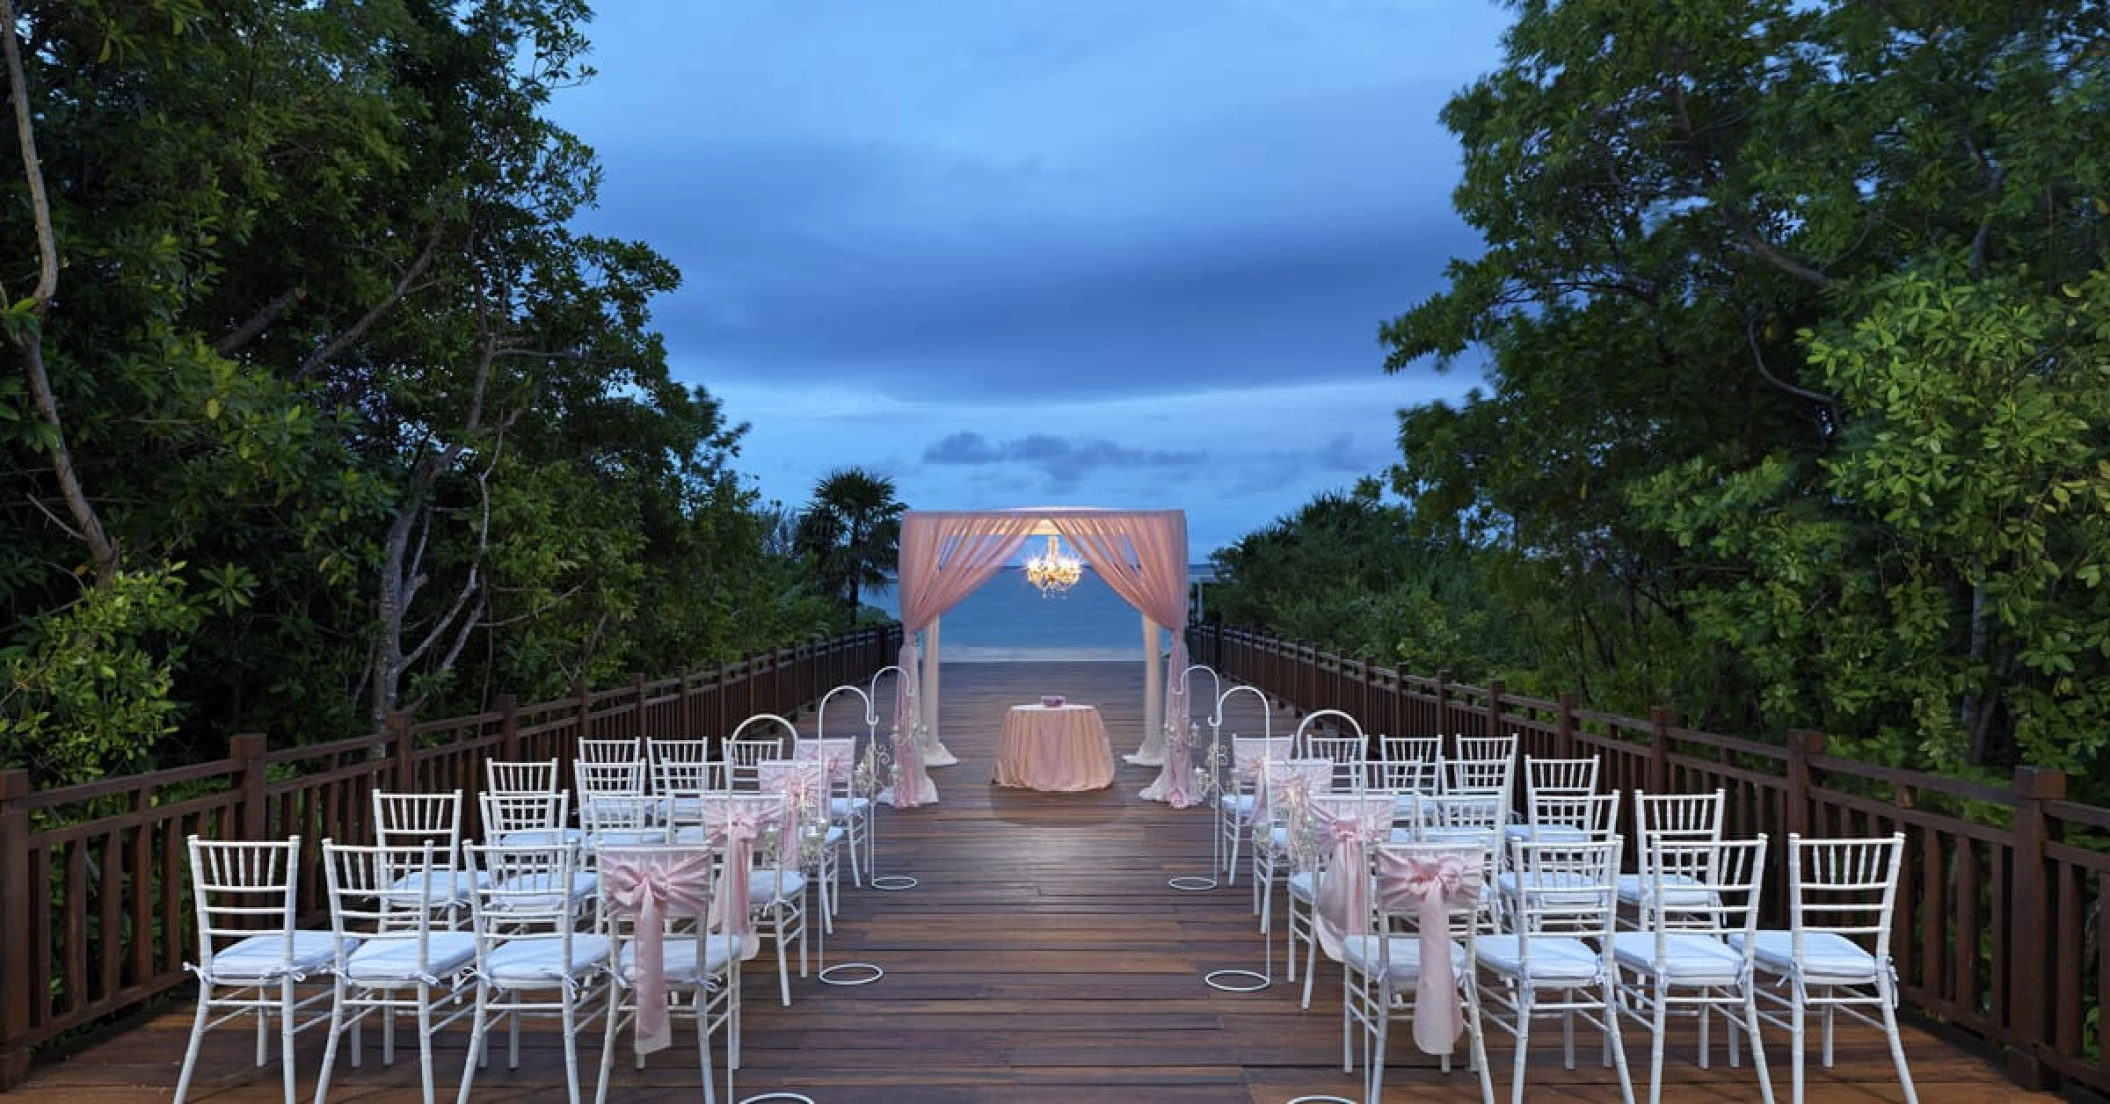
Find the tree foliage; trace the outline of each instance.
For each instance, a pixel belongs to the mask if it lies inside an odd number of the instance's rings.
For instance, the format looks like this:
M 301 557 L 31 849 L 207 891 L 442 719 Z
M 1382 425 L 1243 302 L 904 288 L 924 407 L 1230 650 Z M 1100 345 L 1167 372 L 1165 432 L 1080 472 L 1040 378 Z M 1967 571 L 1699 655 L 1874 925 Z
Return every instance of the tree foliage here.
M 1465 401 L 1404 410 L 1394 484 L 1415 539 L 1456 538 L 1515 636 L 1517 685 L 1579 690 L 1599 705 L 1630 710 L 1672 702 L 1693 722 L 1743 730 L 1819 724 L 1861 753 L 1966 772 L 2028 760 L 2101 774 L 2110 627 L 2101 581 L 2110 439 L 2104 338 L 2110 331 L 2110 9 L 2080 0 L 1854 2 L 1531 0 L 1515 3 L 1502 66 L 1455 96 L 1442 113 L 1465 154 L 1455 206 L 1486 240 L 1481 256 L 1451 262 L 1446 288 L 1381 327 L 1389 371 L 1478 363 L 1486 384 Z
M 816 483 L 811 500 L 799 519 L 795 539 L 798 549 L 813 560 L 823 592 L 835 598 L 854 617 L 861 607 L 861 593 L 865 588 L 889 584 L 899 557 L 900 517 L 905 510 L 892 479 L 862 469 L 848 468 L 831 471 Z
M 354 731 L 390 710 L 471 707 L 498 691 L 544 696 L 630 670 L 666 671 L 835 628 L 795 561 L 766 548 L 770 520 L 732 467 L 742 433 L 707 392 L 672 379 L 649 305 L 680 278 L 649 246 L 579 233 L 574 216 L 593 205 L 600 172 L 590 149 L 548 119 L 550 98 L 590 76 L 579 0 L 399 0 L 319 5 L 280 0 L 18 0 L 7 13 L 22 65 L 7 94 L 3 239 L 52 245 L 0 256 L 11 366 L 0 387 L 0 673 L 0 756 L 61 780 L 215 751 L 230 730 L 323 738 Z

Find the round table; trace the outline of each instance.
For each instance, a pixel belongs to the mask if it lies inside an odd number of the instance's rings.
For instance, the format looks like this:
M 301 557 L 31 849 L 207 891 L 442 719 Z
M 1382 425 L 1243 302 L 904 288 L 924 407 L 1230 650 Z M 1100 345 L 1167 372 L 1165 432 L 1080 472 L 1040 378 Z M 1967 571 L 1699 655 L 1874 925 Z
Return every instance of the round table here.
M 1000 786 L 1059 792 L 1077 792 L 1101 789 L 1113 784 L 1113 767 L 1110 743 L 1100 715 L 1093 706 L 1076 704 L 1053 706 L 1031 704 L 1012 707 L 1006 715 L 997 753 L 993 783 Z

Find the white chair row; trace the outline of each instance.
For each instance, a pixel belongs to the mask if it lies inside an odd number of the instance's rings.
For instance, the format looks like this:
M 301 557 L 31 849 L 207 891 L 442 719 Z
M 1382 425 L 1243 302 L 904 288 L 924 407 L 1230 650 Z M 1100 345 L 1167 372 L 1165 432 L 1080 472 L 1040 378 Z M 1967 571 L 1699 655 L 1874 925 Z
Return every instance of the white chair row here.
M 1763 1100 L 1774 1099 L 1760 1038 L 1764 1023 L 1788 1030 L 1793 1101 L 1804 1098 L 1805 1019 L 1814 1012 L 1824 1019 L 1826 1066 L 1833 1015 L 1843 1013 L 1885 1031 L 1906 1100 L 1917 1101 L 1895 1019 L 1896 987 L 1887 944 L 1904 837 L 1833 840 L 1788 838 L 1789 928 L 1758 928 L 1767 840 L 1690 839 L 1664 833 L 1646 842 L 1646 875 L 1637 930 L 1619 928 L 1621 838 L 1575 841 L 1508 840 L 1508 872 L 1492 877 L 1495 855 L 1482 845 L 1399 843 L 1371 834 L 1364 867 L 1349 874 L 1365 879 L 1368 932 L 1343 935 L 1343 1070 L 1352 1070 L 1360 1029 L 1366 1101 L 1380 1101 L 1390 1022 L 1410 1018 L 1422 1049 L 1448 1056 L 1462 1030 L 1485 1100 L 1494 1100 L 1482 1031 L 1486 1020 L 1515 1039 L 1510 1098 L 1523 1101 L 1533 1020 L 1561 1020 L 1567 1067 L 1574 1068 L 1573 1023 L 1578 1018 L 1602 1032 L 1604 1063 L 1616 1068 L 1624 1099 L 1634 1099 L 1620 1032 L 1622 1018 L 1651 1033 L 1649 1100 L 1661 1100 L 1665 1038 L 1671 1016 L 1699 1019 L 1702 1066 L 1708 1054 L 1705 1028 L 1717 1014 L 1731 1027 L 1732 1065 L 1739 1035 L 1748 1038 Z M 1421 930 L 1432 918 L 1443 930 L 1432 941 Z M 1449 961 L 1423 975 L 1431 952 Z
M 561 840 L 535 844 L 467 846 L 473 873 L 441 841 L 367 845 L 321 844 L 331 919 L 330 931 L 299 931 L 296 870 L 302 858 L 300 838 L 258 843 L 189 840 L 199 947 L 200 1000 L 175 1099 L 187 1099 L 205 1033 L 243 1015 L 257 1017 L 260 1066 L 271 1018 L 279 1020 L 286 1101 L 295 1099 L 294 1038 L 298 1032 L 326 1023 L 328 1040 L 314 1100 L 326 1102 L 342 1040 L 351 1034 L 351 1065 L 361 1062 L 360 1028 L 377 1018 L 383 1030 L 383 1061 L 393 1063 L 396 1018 L 415 1015 L 424 1101 L 435 1100 L 434 1037 L 442 1029 L 468 1017 L 471 1038 L 457 1097 L 465 1103 L 497 1022 L 508 1021 L 510 1061 L 517 1066 L 520 1016 L 553 1016 L 562 1024 L 570 1100 L 581 1099 L 574 1036 L 598 1019 L 604 1026 L 597 1099 L 605 1100 L 617 1035 L 627 1026 L 638 1036 L 638 1060 L 666 1042 L 660 1019 L 670 1007 L 667 993 L 688 993 L 684 1011 L 698 1019 L 705 1099 L 716 1100 L 708 1036 L 722 1030 L 727 1036 L 727 1092 L 739 1060 L 740 962 L 754 952 L 757 920 L 775 920 L 779 946 L 789 937 L 784 915 L 751 885 L 773 874 L 779 886 L 794 877 L 797 817 L 788 800 L 774 794 L 713 798 L 698 842 L 603 848 L 597 875 L 580 870 L 578 849 Z M 451 887 L 467 884 L 469 929 L 451 927 Z M 300 986 L 320 982 L 330 989 L 301 995 Z

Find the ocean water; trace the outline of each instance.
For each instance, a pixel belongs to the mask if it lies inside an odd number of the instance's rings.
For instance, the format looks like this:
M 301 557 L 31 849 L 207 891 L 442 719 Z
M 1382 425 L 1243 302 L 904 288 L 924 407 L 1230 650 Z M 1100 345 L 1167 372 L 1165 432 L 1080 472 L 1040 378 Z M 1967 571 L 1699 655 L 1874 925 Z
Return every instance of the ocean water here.
M 1145 655 L 1139 613 L 1113 592 L 1094 571 L 1087 570 L 1079 584 L 1064 593 L 1046 596 L 1026 581 L 1023 569 L 1009 566 L 940 618 L 941 656 L 948 661 L 1017 661 L 1140 660 Z M 867 594 L 865 601 L 898 616 L 898 599 L 892 588 Z M 1162 648 L 1170 639 L 1160 633 Z

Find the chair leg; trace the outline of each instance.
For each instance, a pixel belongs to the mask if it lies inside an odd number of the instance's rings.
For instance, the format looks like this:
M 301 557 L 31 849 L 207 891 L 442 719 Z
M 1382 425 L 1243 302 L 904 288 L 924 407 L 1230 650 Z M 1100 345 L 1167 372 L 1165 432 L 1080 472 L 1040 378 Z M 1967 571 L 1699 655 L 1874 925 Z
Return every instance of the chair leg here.
M 712 1064 L 709 1051 L 709 1031 L 708 990 L 706 986 L 698 985 L 694 993 L 694 1000 L 698 1039 L 700 1068 L 704 1094 L 705 1104 L 715 1104 L 716 1100 Z
M 1661 1098 L 1660 1094 L 1664 1056 L 1667 1012 L 1667 987 L 1658 974 L 1653 987 L 1654 997 L 1650 1086 L 1650 1104 L 1660 1104 Z
M 1534 994 L 1532 986 L 1527 981 L 1519 987 L 1517 995 L 1515 1042 L 1512 1076 L 1511 1104 L 1523 1104 L 1528 1058 L 1528 1051 Z
M 211 985 L 207 982 L 201 982 L 199 998 L 193 1028 L 174 1096 L 174 1104 L 184 1104 L 201 1049 L 207 1023 Z
M 1620 1022 L 1620 1011 L 1616 997 L 1616 986 L 1609 983 L 1604 1013 L 1606 1028 L 1605 1035 L 1608 1050 L 1613 1057 L 1622 1094 L 1623 1104 L 1633 1104 L 1634 1098 L 1631 1076 L 1624 1048 L 1622 1028 Z
M 433 996 L 431 984 L 420 982 L 418 989 L 418 1018 L 422 1089 L 425 1104 L 435 1104 L 435 1086 L 433 1069 L 431 1012 Z
M 1698 1012 L 1698 1055 L 1697 1064 L 1700 1069 L 1710 1069 L 1712 1007 L 1708 1005 L 1700 1005 Z
M 1907 1104 L 1917 1104 L 1918 1100 L 1915 1087 L 1910 1074 L 1894 1010 L 1894 997 L 1888 985 L 1879 983 L 1878 992 L 1881 998 L 1884 1025 L 1904 1096 Z
M 784 1007 L 790 1007 L 789 977 L 788 962 L 790 951 L 786 944 L 785 921 L 785 912 L 779 908 L 773 910 L 775 922 L 775 929 L 781 1002 Z
M 560 1012 L 562 1028 L 562 1042 L 567 1076 L 568 1100 L 575 1102 L 580 1099 L 580 1089 L 576 1037 L 576 1011 L 574 999 L 568 991 Z M 468 1104 L 465 1099 L 458 1104 Z
M 256 1025 L 256 1049 L 255 1064 L 258 1069 L 268 1064 L 269 1058 L 269 1012 L 261 1006 L 255 1009 Z M 259 985 L 257 995 L 260 1000 L 264 991 Z
M 1312 942 L 1307 944 L 1307 961 L 1301 1005 L 1303 1009 L 1308 1009 L 1310 1005 L 1316 969 L 1316 959 L 1319 952 L 1316 940 L 1316 931 L 1312 932 Z
M 1564 1051 L 1564 1069 L 1571 1071 L 1575 1069 L 1575 1047 L 1574 1014 L 1572 1010 L 1562 1012 L 1563 1047 Z M 1572 999 L 1572 990 L 1568 993 Z
M 1388 983 L 1379 987 L 1377 1007 L 1373 1010 L 1374 1028 L 1374 1038 L 1368 1040 L 1370 1052 L 1366 1054 L 1366 1104 L 1380 1104 L 1382 1093 L 1382 1086 L 1390 1017 L 1390 992 Z
M 1353 1023 L 1352 1003 L 1355 995 L 1356 978 L 1354 972 L 1344 964 L 1343 990 L 1342 997 L 1342 1048 L 1343 1059 L 1342 1072 L 1347 1073 L 1353 1071 L 1353 1060 L 1351 1034 Z
M 1469 979 L 1462 994 L 1469 1040 L 1468 1058 L 1477 1069 L 1483 1101 L 1493 1101 L 1493 1093 L 1490 1070 L 1485 1047 L 1482 1012 L 1477 987 L 1477 982 Z
M 472 1018 L 470 1039 L 465 1059 L 464 1068 L 457 1095 L 457 1104 L 467 1104 L 476 1073 L 488 1048 L 488 997 L 487 984 L 479 979 Z
M 328 1039 L 320 1071 L 314 1104 L 326 1104 L 329 1084 L 343 1028 L 343 1012 L 346 993 L 342 978 L 333 980 L 334 989 L 333 1002 Z
M 281 1061 L 285 1104 L 295 1104 L 297 1077 L 295 1047 L 297 1026 L 295 1022 L 296 1010 L 295 988 L 291 976 L 281 979 L 280 1009 L 281 1047 Z
M 1823 1012 L 1822 1062 L 1825 1069 L 1831 1069 L 1834 1063 L 1834 1029 L 1835 1005 L 1825 1005 Z
M 614 1044 L 622 1019 L 621 1013 L 623 987 L 611 983 L 604 1033 L 604 1039 L 598 1071 L 596 1104 L 606 1104 L 613 1063 Z
M 1755 992 L 1747 979 L 1745 984 L 1744 1001 L 1744 1025 L 1749 1035 L 1752 1061 L 1758 1072 L 1764 1104 L 1773 1104 L 1774 1097 L 1768 1069 L 1764 1055 L 1757 1009 Z
M 1790 1038 L 1791 1086 L 1791 1101 L 1799 1104 L 1804 1099 L 1805 1079 L 1806 989 L 1799 979 L 1791 979 Z

